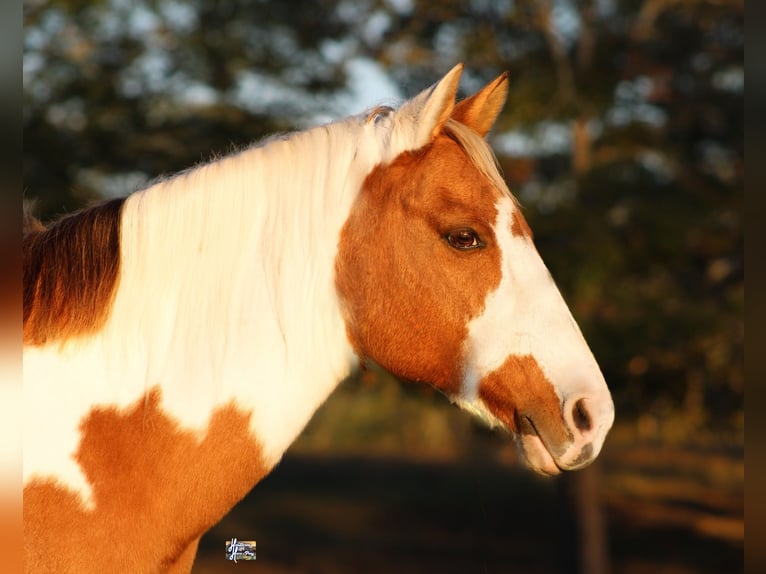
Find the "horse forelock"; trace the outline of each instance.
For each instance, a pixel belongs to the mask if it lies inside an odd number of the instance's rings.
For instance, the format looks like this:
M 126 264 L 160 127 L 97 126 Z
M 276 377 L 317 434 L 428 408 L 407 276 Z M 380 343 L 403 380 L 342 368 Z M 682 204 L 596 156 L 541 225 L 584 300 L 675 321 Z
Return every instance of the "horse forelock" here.
M 457 121 L 449 119 L 444 126 L 444 134 L 456 142 L 466 154 L 471 161 L 477 168 L 492 184 L 495 188 L 513 199 L 516 204 L 518 202 L 511 192 L 501 174 L 499 164 L 495 155 L 486 140 L 477 134 L 470 128 Z
M 449 120 L 445 125 L 445 135 L 450 138 L 458 144 L 481 174 L 489 180 L 494 188 L 502 192 L 511 199 L 513 207 L 512 217 L 513 221 L 512 231 L 514 235 L 525 236 L 531 239 L 533 235 L 532 231 L 522 214 L 521 205 L 518 200 L 508 187 L 501 173 L 499 162 L 488 143 L 471 129 L 455 120 Z

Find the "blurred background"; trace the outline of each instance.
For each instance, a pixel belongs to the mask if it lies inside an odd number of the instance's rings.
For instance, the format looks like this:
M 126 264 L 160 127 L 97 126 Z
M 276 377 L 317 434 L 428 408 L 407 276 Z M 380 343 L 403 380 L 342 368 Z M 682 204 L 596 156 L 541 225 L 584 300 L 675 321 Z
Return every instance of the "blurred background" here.
M 235 567 L 261 573 L 443 572 L 448 573 L 735 573 L 744 571 L 744 268 L 744 0 L 251 0 L 28 0 L 24 2 L 24 191 L 44 219 L 141 188 L 154 178 L 221 155 L 274 132 L 303 128 L 413 96 L 461 60 L 465 65 L 460 96 L 471 94 L 504 70 L 510 71 L 510 99 L 490 138 L 509 185 L 523 205 L 538 245 L 605 373 L 616 402 L 617 420 L 598 462 L 586 470 L 553 479 L 536 477 L 520 467 L 510 437 L 484 429 L 428 388 L 399 382 L 374 366 L 345 381 L 321 409 L 275 471 L 202 540 L 194 573 L 228 572 L 234 566 L 223 558 L 226 539 L 256 540 L 258 560 Z

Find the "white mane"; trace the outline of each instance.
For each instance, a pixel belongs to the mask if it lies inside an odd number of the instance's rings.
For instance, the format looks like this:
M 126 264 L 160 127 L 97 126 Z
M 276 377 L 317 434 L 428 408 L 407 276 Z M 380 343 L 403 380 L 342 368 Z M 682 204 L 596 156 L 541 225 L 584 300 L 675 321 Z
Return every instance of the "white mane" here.
M 203 434 L 214 409 L 232 402 L 251 414 L 251 429 L 261 444 L 266 465 L 277 462 L 316 409 L 357 362 L 346 334 L 335 285 L 334 267 L 340 232 L 368 173 L 405 151 L 421 147 L 428 132 L 420 122 L 433 111 L 432 89 L 405 103 L 397 112 L 381 106 L 371 113 L 274 139 L 161 181 L 128 197 L 123 207 L 120 236 L 120 274 L 109 318 L 98 334 L 57 346 L 32 347 L 25 350 L 25 392 L 37 397 L 34 410 L 26 418 L 24 477 L 55 475 L 90 501 L 91 488 L 73 457 L 80 439 L 78 421 L 99 404 L 127 408 L 157 386 L 161 391 L 161 407 L 184 428 Z M 447 129 L 486 174 L 499 179 L 489 148 L 480 137 L 456 124 Z M 50 426 L 48 434 L 34 431 L 43 424 Z M 52 392 L 49 382 L 53 378 L 61 392 Z
M 120 287 L 114 309 L 115 321 L 136 324 L 138 340 L 125 347 L 133 350 L 141 341 L 152 340 L 148 348 L 166 350 L 147 367 L 156 379 L 170 383 L 163 390 L 171 404 L 187 404 L 182 416 L 185 425 L 201 428 L 210 412 L 210 405 L 235 398 L 248 406 L 255 406 L 258 436 L 273 435 L 276 429 L 284 428 L 285 436 L 275 446 L 282 451 L 301 429 L 290 428 L 289 419 L 300 420 L 301 428 L 311 414 L 296 417 L 286 411 L 314 402 L 305 400 L 306 393 L 324 397 L 346 374 L 352 359 L 334 288 L 334 263 L 340 230 L 367 173 L 380 159 L 375 140 L 358 117 L 270 141 L 159 184 L 129 198 L 123 216 L 123 274 L 133 282 Z M 260 413 L 265 393 L 285 396 L 283 412 L 272 404 Z M 290 393 L 279 385 L 294 387 L 295 404 L 290 404 Z M 183 385 L 171 380 L 179 375 L 189 380 Z
M 25 391 L 40 397 L 34 414 L 29 417 L 24 469 L 25 481 L 32 475 L 66 476 L 66 482 L 89 500 L 90 487 L 71 457 L 79 443 L 78 420 L 98 403 L 126 408 L 155 386 L 161 386 L 162 407 L 184 427 L 203 433 L 214 407 L 233 402 L 252 412 L 251 428 L 262 443 L 266 463 L 274 464 L 320 405 L 355 362 L 345 331 L 334 284 L 334 264 L 339 234 L 366 175 L 378 164 L 400 153 L 391 146 L 392 124 L 388 115 L 374 122 L 357 115 L 346 120 L 281 137 L 174 176 L 126 198 L 121 223 L 121 267 L 118 287 L 107 324 L 95 337 L 67 342 L 64 348 L 50 346 L 25 349 Z M 67 397 L 51 392 L 49 382 L 54 375 Z M 42 423 L 56 426 L 48 434 L 31 431 Z M 34 443 L 56 437 L 57 445 Z M 67 417 L 60 416 L 62 401 L 67 404 Z

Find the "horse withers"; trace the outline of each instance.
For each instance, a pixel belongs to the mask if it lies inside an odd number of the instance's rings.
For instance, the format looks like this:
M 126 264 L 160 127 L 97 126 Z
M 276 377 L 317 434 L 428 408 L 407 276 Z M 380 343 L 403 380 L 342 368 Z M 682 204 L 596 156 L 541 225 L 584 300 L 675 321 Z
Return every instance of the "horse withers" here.
M 531 231 L 500 174 L 485 138 L 505 103 L 509 82 L 504 74 L 467 99 L 455 102 L 462 66 L 458 65 L 431 87 L 396 108 L 383 107 L 324 126 L 276 138 L 157 183 L 141 191 L 62 218 L 47 227 L 31 226 L 24 237 L 24 524 L 26 569 L 31 572 L 189 572 L 201 535 L 224 516 L 277 462 L 320 404 L 360 361 L 373 360 L 403 379 L 430 383 L 464 408 L 513 433 L 530 468 L 548 475 L 585 466 L 598 455 L 614 417 L 612 399 L 596 361 L 534 246 Z

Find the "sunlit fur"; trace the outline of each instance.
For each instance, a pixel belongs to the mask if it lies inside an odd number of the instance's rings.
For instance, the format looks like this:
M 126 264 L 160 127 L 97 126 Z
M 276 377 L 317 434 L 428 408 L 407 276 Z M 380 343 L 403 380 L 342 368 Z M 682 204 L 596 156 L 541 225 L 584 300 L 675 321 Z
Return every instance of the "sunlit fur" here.
M 186 428 L 203 430 L 213 408 L 231 401 L 253 410 L 252 431 L 263 443 L 265 460 L 275 463 L 315 410 L 357 361 L 347 340 L 332 279 L 338 233 L 365 177 L 373 166 L 399 154 L 408 144 L 402 118 L 386 113 L 376 122 L 366 122 L 367 115 L 272 139 L 260 145 L 185 172 L 128 197 L 123 208 L 120 237 L 121 279 L 105 326 L 94 336 L 83 336 L 48 346 L 32 346 L 25 349 L 25 394 L 33 399 L 25 419 L 24 479 L 54 475 L 89 501 L 90 488 L 71 457 L 77 446 L 79 420 L 97 404 L 126 406 L 157 384 L 162 388 L 162 406 Z M 448 128 L 488 173 L 496 173 L 487 145 L 463 126 L 450 121 Z
M 496 158 L 486 140 L 480 137 L 472 130 L 466 126 L 454 120 L 448 120 L 444 127 L 444 132 L 454 139 L 466 153 L 469 158 L 479 170 L 492 184 L 496 190 L 500 191 L 511 201 L 513 205 L 518 206 L 517 200 L 510 191 L 505 181 L 500 173 Z
M 61 552 L 27 545 L 28 566 L 44 571 L 81 571 L 90 550 L 47 528 L 45 520 L 56 518 L 64 529 L 68 512 L 108 542 L 125 511 L 151 523 L 157 511 L 168 524 L 164 536 L 181 558 L 155 555 L 144 543 L 151 530 L 130 533 L 131 571 L 189 570 L 199 536 L 278 461 L 320 404 L 366 352 L 351 335 L 349 301 L 339 295 L 339 252 L 345 249 L 346 264 L 357 256 L 343 240 L 373 221 L 363 219 L 346 228 L 368 185 L 385 186 L 396 162 L 418 164 L 420 150 L 441 149 L 453 163 L 460 164 L 466 197 L 488 190 L 477 213 L 493 215 L 482 224 L 495 239 L 484 260 L 492 284 L 476 279 L 469 312 L 450 333 L 433 332 L 430 348 L 439 350 L 440 337 L 451 337 L 456 346 L 447 370 L 454 375 L 444 391 L 473 411 L 524 435 L 522 446 L 534 469 L 550 473 L 588 463 L 598 452 L 613 418 L 611 399 L 595 362 L 532 244 L 529 232 L 484 140 L 505 99 L 507 76 L 501 76 L 460 109 L 453 104 L 461 69 L 457 65 L 442 80 L 395 110 L 384 108 L 314 129 L 269 139 L 259 145 L 161 181 L 130 196 L 103 221 L 87 210 L 64 227 L 63 245 L 85 245 L 89 226 L 118 232 L 119 242 L 100 254 L 110 272 L 83 275 L 85 287 L 104 284 L 98 299 L 73 297 L 47 268 L 28 273 L 29 317 L 41 317 L 24 349 L 24 485 L 35 504 L 25 505 L 25 530 L 50 536 Z M 183 497 L 159 512 L 152 499 L 154 485 L 144 472 L 160 472 L 174 483 L 196 485 L 221 496 L 188 501 L 200 517 L 194 524 L 169 518 L 185 511 Z M 248 472 L 229 473 L 219 460 L 236 461 L 237 452 L 215 452 L 218 467 L 206 471 L 196 447 L 228 449 L 227 436 L 249 453 Z M 585 396 L 592 401 L 593 426 L 573 437 L 572 402 Z M 44 303 L 50 300 L 75 318 L 96 300 L 85 320 L 62 324 Z M 62 247 L 56 265 L 83 264 L 89 252 Z M 142 508 L 119 508 L 120 493 L 129 487 Z M 353 281 L 374 286 L 376 278 L 346 275 L 345 297 L 354 291 Z M 476 132 L 449 117 L 453 113 L 476 120 Z M 26 252 L 49 257 L 57 246 L 44 245 Z M 121 476 L 121 465 L 133 461 L 135 475 Z M 530 343 L 538 318 L 545 315 L 542 332 Z M 115 453 L 111 441 L 136 436 Z M 390 294 L 373 290 L 371 305 Z M 530 434 L 525 422 L 539 426 L 539 434 Z M 441 259 L 457 266 L 450 250 Z M 399 219 L 411 217 L 399 204 Z M 113 455 L 134 457 L 115 463 Z M 47 233 L 34 224 L 32 234 Z
M 26 419 L 24 477 L 54 475 L 88 499 L 89 488 L 70 457 L 77 445 L 79 420 L 96 404 L 127 405 L 157 383 L 163 388 L 162 406 L 188 428 L 203 429 L 212 409 L 231 400 L 253 409 L 253 430 L 265 446 L 265 458 L 274 464 L 317 407 L 353 364 L 333 286 L 333 267 L 338 231 L 363 179 L 386 150 L 378 147 L 380 139 L 367 133 L 381 128 L 357 118 L 287 136 L 198 168 L 128 197 L 122 215 L 120 284 L 106 326 L 95 336 L 68 340 L 62 350 L 56 345 L 25 349 L 25 394 L 33 398 Z

